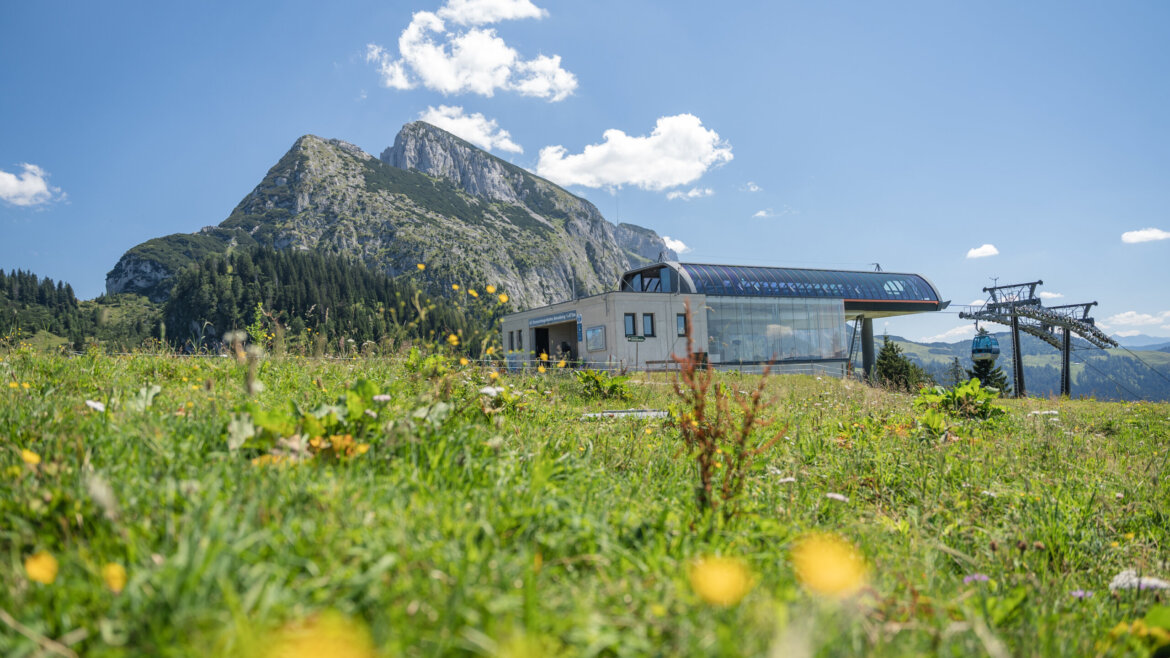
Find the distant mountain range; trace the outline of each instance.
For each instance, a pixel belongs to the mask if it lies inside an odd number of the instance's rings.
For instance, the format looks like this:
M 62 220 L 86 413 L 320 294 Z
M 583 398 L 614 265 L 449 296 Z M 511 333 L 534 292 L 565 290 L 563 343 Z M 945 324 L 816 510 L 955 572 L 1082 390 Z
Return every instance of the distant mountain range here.
M 1082 340 L 1074 338 L 1072 355 L 1072 397 L 1093 397 L 1104 400 L 1170 400 L 1170 345 L 1153 344 L 1145 347 L 1124 347 L 1105 350 L 1097 348 Z M 1057 395 L 1060 389 L 1060 351 L 1037 338 L 1024 334 L 1021 340 L 1026 389 L 1029 397 Z M 941 384 L 950 384 L 949 371 L 954 358 L 958 358 L 963 368 L 972 368 L 969 340 L 953 343 L 920 343 L 897 336 L 890 336 L 912 360 L 921 365 Z M 1002 351 L 997 363 L 1011 379 L 1011 343 L 1010 332 L 995 333 Z
M 478 286 L 492 284 L 506 291 L 518 307 L 537 306 L 610 289 L 622 272 L 637 264 L 678 257 L 653 230 L 629 224 L 614 225 L 606 220 L 592 203 L 425 122 L 408 123 L 378 159 L 347 142 L 308 135 L 301 137 L 222 223 L 188 234 L 175 234 L 150 240 L 128 250 L 106 276 L 107 293 L 138 292 L 155 301 L 165 301 L 179 269 L 209 254 L 258 245 L 354 256 L 369 267 L 392 276 L 407 273 L 429 283 L 435 292 L 450 291 L 450 284 Z
M 1164 337 L 1159 337 L 1140 334 L 1129 336 L 1121 336 L 1117 334 L 1110 336 L 1122 346 L 1132 348 L 1140 348 L 1144 350 L 1150 350 L 1165 351 L 1170 349 L 1170 338 Z

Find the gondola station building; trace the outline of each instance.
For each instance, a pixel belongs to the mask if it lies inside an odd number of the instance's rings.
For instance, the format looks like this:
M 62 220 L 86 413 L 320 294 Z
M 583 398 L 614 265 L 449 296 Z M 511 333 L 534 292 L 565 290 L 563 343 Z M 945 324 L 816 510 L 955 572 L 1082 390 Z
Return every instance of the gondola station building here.
M 769 363 L 773 372 L 803 372 L 844 376 L 853 350 L 861 351 L 865 373 L 871 373 L 874 361 L 873 318 L 943 310 L 948 304 L 929 281 L 918 274 L 662 262 L 629 271 L 620 278 L 617 290 L 511 314 L 502 318 L 502 342 L 510 370 L 536 366 L 540 355 L 545 354 L 554 362 L 563 356 L 592 368 L 643 370 L 670 367 L 672 354 L 685 355 L 688 333 L 697 354 L 713 367 L 757 371 Z M 852 345 L 849 324 L 860 325 L 860 346 Z

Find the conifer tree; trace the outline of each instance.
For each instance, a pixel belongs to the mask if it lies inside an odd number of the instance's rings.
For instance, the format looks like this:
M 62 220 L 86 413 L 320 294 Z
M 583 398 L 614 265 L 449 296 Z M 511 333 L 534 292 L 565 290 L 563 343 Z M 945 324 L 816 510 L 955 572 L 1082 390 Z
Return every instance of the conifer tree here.
M 1006 397 L 1011 391 L 1011 387 L 1007 377 L 1001 368 L 996 365 L 994 360 L 983 360 L 974 362 L 974 368 L 966 371 L 968 376 L 971 378 L 979 379 L 981 386 L 985 388 L 995 388 L 999 390 L 1002 397 Z

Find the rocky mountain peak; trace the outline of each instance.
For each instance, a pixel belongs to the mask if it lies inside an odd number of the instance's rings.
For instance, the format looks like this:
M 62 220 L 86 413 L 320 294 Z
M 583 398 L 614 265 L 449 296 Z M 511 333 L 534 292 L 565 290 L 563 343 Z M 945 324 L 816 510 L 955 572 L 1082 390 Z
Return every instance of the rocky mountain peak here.
M 526 172 L 484 151 L 446 131 L 422 121 L 417 121 L 405 125 L 397 135 L 392 146 L 384 150 L 379 159 L 391 166 L 406 170 L 414 169 L 434 177 L 449 179 L 470 195 L 522 206 L 522 187 Z

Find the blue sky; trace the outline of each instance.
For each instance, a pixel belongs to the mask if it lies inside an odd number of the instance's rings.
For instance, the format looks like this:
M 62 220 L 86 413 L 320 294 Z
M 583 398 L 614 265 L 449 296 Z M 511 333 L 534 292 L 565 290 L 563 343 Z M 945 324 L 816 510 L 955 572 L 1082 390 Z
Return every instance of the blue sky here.
M 302 133 L 348 140 L 377 156 L 406 122 L 427 117 L 594 202 L 608 219 L 645 225 L 688 246 L 684 260 L 750 264 L 909 271 L 927 275 L 956 306 L 978 300 L 994 276 L 1002 283 L 1043 279 L 1052 304 L 1098 300 L 1094 315 L 1111 331 L 1170 336 L 1170 38 L 1170 4 L 1162 2 L 763 2 L 759 3 L 450 0 L 412 3 L 19 3 L 6 7 L 0 34 L 0 265 L 69 281 L 84 299 L 102 293 L 106 273 L 126 249 L 149 238 L 220 223 Z M 970 336 L 971 327 L 950 313 L 890 320 L 887 331 L 913 338 Z

